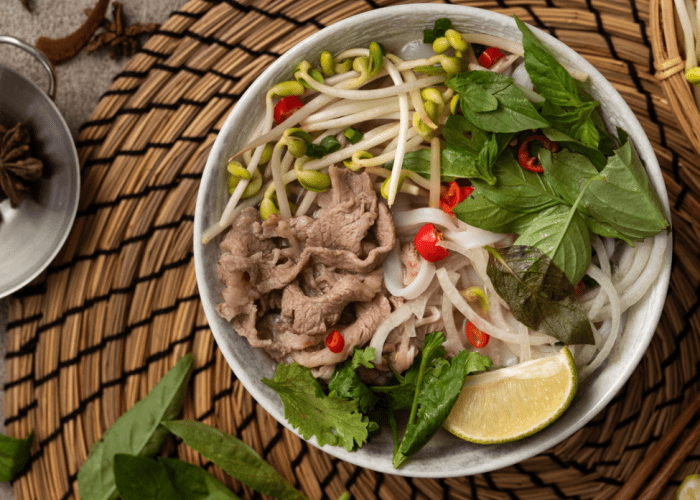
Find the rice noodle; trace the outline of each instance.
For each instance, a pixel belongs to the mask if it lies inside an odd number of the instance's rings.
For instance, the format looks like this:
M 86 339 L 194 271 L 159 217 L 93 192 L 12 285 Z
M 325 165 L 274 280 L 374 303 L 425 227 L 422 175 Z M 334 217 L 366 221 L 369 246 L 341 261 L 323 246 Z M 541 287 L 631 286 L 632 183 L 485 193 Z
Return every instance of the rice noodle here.
M 418 273 L 414 280 L 408 285 L 404 287 L 400 284 L 403 281 L 402 276 L 401 264 L 399 256 L 399 245 L 397 244 L 384 262 L 383 266 L 385 277 L 385 284 L 388 290 L 392 295 L 410 300 L 416 298 L 424 292 L 430 284 L 435 274 L 435 265 L 421 257 L 420 260 L 421 265 Z
M 445 346 L 447 354 L 451 356 L 456 356 L 464 347 L 455 323 L 453 312 L 453 305 L 445 293 L 442 299 L 442 315 L 444 326 L 446 339 Z
M 598 282 L 601 287 L 609 297 L 610 307 L 610 312 L 607 316 L 611 319 L 611 329 L 600 350 L 593 360 L 587 365 L 581 368 L 579 375 L 579 380 L 583 380 L 592 373 L 600 366 L 610 353 L 614 345 L 616 339 L 620 331 L 622 309 L 619 297 L 611 280 L 595 266 L 590 266 L 588 272 L 589 275 Z

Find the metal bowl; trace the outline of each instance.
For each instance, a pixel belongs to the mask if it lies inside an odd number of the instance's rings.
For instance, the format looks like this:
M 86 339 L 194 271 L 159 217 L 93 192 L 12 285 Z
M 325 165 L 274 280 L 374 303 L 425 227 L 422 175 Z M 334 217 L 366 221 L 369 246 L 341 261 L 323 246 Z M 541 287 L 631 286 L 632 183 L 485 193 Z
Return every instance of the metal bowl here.
M 49 90 L 45 92 L 14 70 L 0 65 L 0 125 L 11 126 L 20 121 L 27 127 L 32 137 L 32 153 L 44 162 L 45 174 L 31 197 L 23 199 L 16 208 L 11 208 L 9 200 L 0 201 L 0 298 L 15 292 L 29 283 L 41 273 L 55 257 L 65 242 L 75 219 L 80 191 L 80 172 L 77 152 L 67 124 L 52 99 L 55 87 L 55 77 L 52 66 L 42 53 L 24 42 L 12 37 L 0 36 L 0 42 L 15 45 L 37 57 L 49 73 Z

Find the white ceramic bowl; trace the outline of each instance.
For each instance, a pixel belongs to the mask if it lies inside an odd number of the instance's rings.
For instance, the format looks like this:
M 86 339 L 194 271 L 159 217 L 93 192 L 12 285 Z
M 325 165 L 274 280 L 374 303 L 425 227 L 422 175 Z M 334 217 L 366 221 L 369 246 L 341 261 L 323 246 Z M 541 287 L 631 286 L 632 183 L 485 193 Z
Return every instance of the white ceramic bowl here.
M 432 4 L 413 4 L 379 9 L 343 20 L 313 35 L 286 53 L 267 69 L 246 91 L 226 121 L 214 145 L 204 172 L 196 206 L 194 234 L 195 264 L 199 289 L 207 317 L 219 347 L 238 378 L 257 401 L 280 422 L 291 429 L 284 416 L 282 403 L 276 393 L 261 382 L 262 377 L 272 377 L 275 365 L 263 352 L 250 347 L 246 340 L 235 333 L 230 325 L 215 313 L 222 288 L 217 277 L 220 237 L 206 245 L 201 244 L 202 231 L 218 220 L 228 197 L 224 167 L 226 160 L 244 144 L 256 123 L 249 118 L 263 115 L 264 92 L 274 84 L 291 77 L 292 68 L 302 60 L 317 61 L 322 49 L 337 53 L 350 47 L 367 46 L 370 41 L 379 41 L 393 52 L 410 42 L 421 43 L 423 29 L 432 28 L 435 19 L 447 17 L 459 31 L 492 34 L 518 41 L 522 38 L 512 18 L 485 10 L 460 6 Z M 624 331 L 608 361 L 581 385 L 569 409 L 553 424 L 529 438 L 505 444 L 484 446 L 468 443 L 442 431 L 406 465 L 397 471 L 392 466 L 392 439 L 386 431 L 356 452 L 348 452 L 341 447 L 323 446 L 326 452 L 348 462 L 381 472 L 417 477 L 448 477 L 469 475 L 498 469 L 527 459 L 559 443 L 583 426 L 605 407 L 627 380 L 640 361 L 654 333 L 664 305 L 670 275 L 671 249 L 669 244 L 662 273 L 647 296 L 629 314 Z M 619 126 L 628 132 L 648 170 L 652 183 L 663 201 L 670 221 L 667 196 L 660 169 L 652 148 L 633 112 L 614 88 L 598 71 L 570 48 L 540 30 L 532 29 L 559 60 L 590 74 L 589 92 L 602 103 L 602 112 L 609 130 Z

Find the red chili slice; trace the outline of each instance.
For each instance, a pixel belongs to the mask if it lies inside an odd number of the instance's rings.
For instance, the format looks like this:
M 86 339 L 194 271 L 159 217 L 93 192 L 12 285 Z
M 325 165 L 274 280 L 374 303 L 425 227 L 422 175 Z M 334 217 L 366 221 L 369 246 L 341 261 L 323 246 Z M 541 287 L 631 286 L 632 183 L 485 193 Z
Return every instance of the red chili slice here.
M 303 107 L 303 103 L 299 97 L 294 95 L 291 95 L 280 99 L 275 106 L 274 111 L 274 117 L 275 121 L 278 125 L 284 121 L 296 111 L 302 107 Z
M 467 338 L 472 345 L 477 348 L 481 348 L 486 346 L 488 344 L 490 337 L 487 333 L 485 333 L 480 330 L 469 320 L 466 327 L 466 332 Z
M 345 344 L 344 338 L 343 337 L 338 330 L 334 330 L 325 338 L 325 343 L 329 350 L 334 353 L 339 353 L 343 351 Z
M 444 186 L 441 187 L 440 206 L 443 211 L 449 215 L 453 215 L 453 209 L 473 192 L 474 188 L 473 186 L 461 186 L 455 181 L 450 182 L 448 187 Z
M 477 59 L 479 64 L 485 68 L 489 68 L 499 60 L 506 56 L 496 47 L 487 47 L 483 52 Z
M 528 136 L 520 145 L 518 153 L 518 159 L 521 166 L 530 171 L 537 173 L 543 173 L 543 168 L 538 158 L 530 154 L 529 145 L 532 142 L 540 142 L 544 147 L 550 151 L 555 152 L 559 150 L 559 145 L 550 140 L 542 134 Z
M 420 228 L 414 239 L 414 243 L 419 254 L 426 260 L 430 262 L 435 262 L 446 258 L 449 254 L 448 250 L 436 244 L 443 239 L 443 234 L 437 230 L 432 223 L 428 223 Z

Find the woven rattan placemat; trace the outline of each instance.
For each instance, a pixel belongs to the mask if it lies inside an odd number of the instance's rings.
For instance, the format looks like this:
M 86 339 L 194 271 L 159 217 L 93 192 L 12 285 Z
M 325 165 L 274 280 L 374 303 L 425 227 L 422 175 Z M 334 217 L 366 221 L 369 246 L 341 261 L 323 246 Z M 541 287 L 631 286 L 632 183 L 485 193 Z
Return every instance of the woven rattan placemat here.
M 184 408 L 185 418 L 198 419 L 242 438 L 311 498 L 336 498 L 346 488 L 358 499 L 456 498 L 477 499 L 513 499 L 610 498 L 699 388 L 700 198 L 700 164 L 679 128 L 655 77 L 649 37 L 649 9 L 647 0 L 475 0 L 467 4 L 516 15 L 548 31 L 582 54 L 614 84 L 636 113 L 655 147 L 670 195 L 675 233 L 674 266 L 668 300 L 656 334 L 638 369 L 613 401 L 594 420 L 560 445 L 522 463 L 487 474 L 441 480 L 405 478 L 377 473 L 339 461 L 298 439 L 267 414 L 240 385 L 216 347 L 200 305 L 193 264 L 192 227 L 199 178 L 218 129 L 245 87 L 279 55 L 307 36 L 347 16 L 398 2 L 375 0 L 254 0 L 249 2 L 191 0 L 171 17 L 116 78 L 78 138 L 83 184 L 79 212 L 73 232 L 61 254 L 38 281 L 17 295 L 10 308 L 5 409 L 9 433 L 20 437 L 35 429 L 30 467 L 13 483 L 18 500 L 78 498 L 76 474 L 93 442 L 128 408 L 138 401 L 187 350 L 196 353 L 196 368 Z M 692 452 L 664 493 L 669 498 L 683 476 L 700 470 L 700 450 Z M 245 498 L 257 496 L 225 476 L 208 462 L 203 464 Z M 171 454 L 198 463 L 201 458 L 183 445 L 171 447 Z

